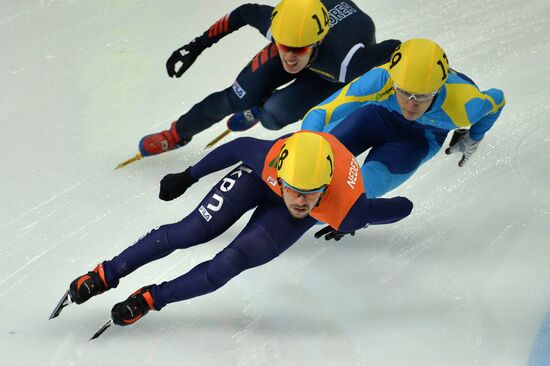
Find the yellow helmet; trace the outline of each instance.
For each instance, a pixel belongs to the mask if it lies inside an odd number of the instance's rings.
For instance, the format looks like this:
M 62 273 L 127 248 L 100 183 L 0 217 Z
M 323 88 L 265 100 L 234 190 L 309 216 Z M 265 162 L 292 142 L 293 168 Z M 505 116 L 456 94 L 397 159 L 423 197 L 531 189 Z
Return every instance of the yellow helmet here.
M 330 144 L 325 138 L 318 134 L 306 131 L 294 133 L 288 140 L 286 140 L 280 151 L 277 165 L 278 173 L 278 177 L 292 187 L 302 191 L 310 191 L 318 189 L 326 185 L 330 184 L 334 170 L 334 156 Z
M 447 57 L 441 47 L 433 41 L 426 39 L 411 39 L 402 43 L 393 53 L 390 60 L 389 73 L 392 80 L 398 87 L 408 92 L 416 94 L 427 94 L 437 91 L 445 82 L 448 76 L 449 70 L 449 65 Z
M 330 23 L 328 12 L 325 6 L 318 0 L 282 0 L 272 12 L 271 21 L 271 33 L 276 42 L 291 47 L 303 47 L 315 44 L 323 39 L 329 31 Z

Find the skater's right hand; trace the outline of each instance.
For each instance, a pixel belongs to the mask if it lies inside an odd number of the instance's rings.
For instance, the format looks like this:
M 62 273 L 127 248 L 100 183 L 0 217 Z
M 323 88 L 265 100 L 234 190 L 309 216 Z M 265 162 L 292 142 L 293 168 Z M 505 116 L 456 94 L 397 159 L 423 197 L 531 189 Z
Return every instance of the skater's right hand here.
M 163 178 L 160 183 L 160 188 L 159 197 L 161 200 L 168 201 L 172 200 L 182 195 L 190 186 L 198 181 L 191 176 L 191 166 L 184 171 L 185 172 L 174 174 L 169 174 L 164 177 Z
M 346 235 L 356 236 L 355 235 L 355 231 L 349 232 L 345 232 L 339 231 L 333 228 L 329 225 L 327 225 L 322 229 L 316 232 L 314 235 L 315 238 L 320 238 L 324 236 L 325 240 L 330 240 L 335 239 L 333 240 L 338 241 L 340 240 Z
M 194 62 L 204 49 L 197 39 L 193 40 L 193 41 L 174 51 L 171 56 L 167 59 L 166 66 L 167 72 L 170 77 L 175 77 L 179 78 Z M 182 63 L 181 64 L 178 69 L 178 63 Z

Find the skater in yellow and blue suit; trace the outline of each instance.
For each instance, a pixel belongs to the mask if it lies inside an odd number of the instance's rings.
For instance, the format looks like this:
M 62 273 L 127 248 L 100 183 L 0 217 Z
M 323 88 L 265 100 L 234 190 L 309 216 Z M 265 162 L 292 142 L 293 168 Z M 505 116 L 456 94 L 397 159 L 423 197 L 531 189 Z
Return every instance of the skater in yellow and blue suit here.
M 412 39 L 405 42 L 394 51 L 389 62 L 364 74 L 309 111 L 304 118 L 302 129 L 329 132 L 335 136 L 356 156 L 371 148 L 361 168 L 368 197 L 379 197 L 397 187 L 411 177 L 419 166 L 430 159 L 440 150 L 449 131 L 457 129 L 447 153 L 462 152 L 462 157 L 459 162 L 461 168 L 476 150 L 480 141 L 498 118 L 505 104 L 504 93 L 498 89 L 480 90 L 470 78 L 450 68 L 447 57 L 441 47 L 433 41 L 425 39 Z

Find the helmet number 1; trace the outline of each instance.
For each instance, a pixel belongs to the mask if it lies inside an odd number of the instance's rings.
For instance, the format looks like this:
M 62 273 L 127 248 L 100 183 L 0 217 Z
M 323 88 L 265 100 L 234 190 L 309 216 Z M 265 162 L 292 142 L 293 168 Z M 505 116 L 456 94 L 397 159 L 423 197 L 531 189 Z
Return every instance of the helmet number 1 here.
M 447 76 L 447 74 L 444 66 L 442 61 L 438 59 L 437 64 L 441 67 L 442 75 L 443 73 L 442 78 L 441 80 L 445 80 Z
M 325 9 L 323 8 L 322 7 L 323 17 L 324 18 L 323 20 L 324 26 L 322 25 L 320 20 L 317 14 L 312 15 L 312 17 L 316 22 L 318 27 L 318 31 L 317 34 L 319 35 L 323 33 L 324 32 L 324 28 L 325 27 L 329 26 L 330 22 L 329 17 Z
M 331 158 L 330 155 L 326 155 L 328 156 L 326 157 L 329 163 L 330 169 L 330 175 L 332 178 L 333 174 L 333 163 Z

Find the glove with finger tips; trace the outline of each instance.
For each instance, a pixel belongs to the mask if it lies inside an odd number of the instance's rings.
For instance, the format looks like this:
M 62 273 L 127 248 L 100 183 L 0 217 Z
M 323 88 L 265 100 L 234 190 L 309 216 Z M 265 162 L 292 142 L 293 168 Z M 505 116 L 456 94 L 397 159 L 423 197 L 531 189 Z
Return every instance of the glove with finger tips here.
M 401 41 L 400 40 L 390 39 L 389 40 L 381 41 L 379 45 L 389 52 L 390 56 L 392 54 L 401 43 Z
M 345 232 L 339 231 L 333 228 L 329 225 L 325 226 L 325 227 L 314 234 L 314 237 L 317 238 L 324 236 L 325 240 L 329 240 L 334 239 L 335 241 L 339 241 L 341 239 L 346 235 L 349 234 L 353 237 L 355 235 L 355 231 L 349 232 Z
M 473 140 L 466 129 L 457 129 L 453 134 L 449 147 L 444 151 L 448 155 L 452 154 L 456 152 L 460 152 L 463 154 L 458 164 L 461 168 L 476 151 L 481 140 L 479 141 Z
M 168 59 L 166 65 L 167 72 L 170 77 L 175 77 L 179 78 L 194 62 L 199 55 L 204 51 L 205 47 L 201 45 L 197 38 L 193 41 L 174 51 Z M 177 63 L 181 62 L 180 68 L 177 68 Z
M 163 178 L 160 183 L 160 188 L 159 197 L 161 200 L 168 201 L 172 200 L 182 195 L 190 186 L 198 181 L 191 176 L 191 166 L 184 171 L 185 172 L 174 174 L 169 174 L 164 177 Z

